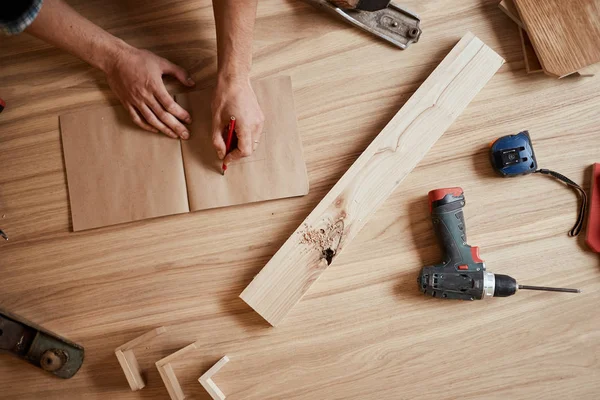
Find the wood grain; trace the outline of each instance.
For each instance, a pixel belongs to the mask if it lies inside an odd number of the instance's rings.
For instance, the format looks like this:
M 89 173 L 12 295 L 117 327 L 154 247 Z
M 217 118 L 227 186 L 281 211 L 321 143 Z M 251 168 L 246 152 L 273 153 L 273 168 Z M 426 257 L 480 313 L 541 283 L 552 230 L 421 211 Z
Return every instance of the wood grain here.
M 240 295 L 242 299 L 273 326 L 278 325 L 324 271 L 350 243 L 367 222 L 371 216 L 420 161 L 456 118 L 503 64 L 505 61 L 470 32 L 463 37 L 338 182 Z
M 166 357 L 163 358 L 155 363 L 157 369 L 169 394 L 171 400 L 182 400 L 186 398 L 186 395 L 184 394 L 178 379 L 173 368 L 172 363 L 180 359 L 197 349 L 196 343 L 192 343 L 187 346 Z
M 596 399 L 600 389 L 599 346 L 600 260 L 586 248 L 583 238 L 569 238 L 566 233 L 576 219 L 577 195 L 551 180 L 533 176 L 502 180 L 491 171 L 487 145 L 497 137 L 529 128 L 539 165 L 559 171 L 589 189 L 588 167 L 598 161 L 600 114 L 600 79 L 555 79 L 526 74 L 517 30 L 492 0 L 405 0 L 401 4 L 421 16 L 425 35 L 407 51 L 398 50 L 299 1 L 260 0 L 255 34 L 253 76 L 258 79 L 285 74 L 292 77 L 299 128 L 312 189 L 307 196 L 167 217 L 74 233 L 70 229 L 69 205 L 58 118 L 62 114 L 118 104 L 103 75 L 73 57 L 26 35 L 0 39 L 0 96 L 8 103 L 0 118 L 0 226 L 11 238 L 0 242 L 0 305 L 85 346 L 86 358 L 80 371 L 70 380 L 57 379 L 8 355 L 0 355 L 1 397 L 18 400 L 116 400 L 165 399 L 169 396 L 153 362 L 195 341 L 200 349 L 173 365 L 182 389 L 190 399 L 210 400 L 197 379 L 226 353 L 232 360 L 213 379 L 229 400 L 405 400 L 465 400 Z M 237 296 L 379 133 L 463 35 L 467 27 L 508 61 L 378 211 L 278 329 L 273 329 Z M 148 49 L 192 71 L 198 90 L 215 84 L 216 48 L 211 1 L 69 0 L 78 11 L 129 43 Z M 489 271 L 510 275 L 523 283 L 582 288 L 581 295 L 521 292 L 511 298 L 465 303 L 423 298 L 415 282 L 420 268 L 442 260 L 431 225 L 426 195 L 429 190 L 449 186 L 463 186 L 467 200 L 465 214 L 470 244 L 479 246 Z M 163 324 L 170 331 L 135 350 L 141 369 L 147 372 L 145 389 L 132 392 L 113 352 L 116 347 Z M 168 79 L 171 95 L 188 90 Z
M 534 48 L 529 37 L 527 33 L 524 29 L 520 28 L 519 27 L 519 31 L 524 58 L 525 65 L 527 73 L 534 73 L 543 72 L 543 69 L 540 63 Z
M 200 383 L 209 394 L 213 400 L 223 400 L 227 397 L 224 394 L 214 382 L 211 377 L 218 372 L 229 362 L 229 358 L 226 355 L 213 366 L 198 379 Z
M 522 22 L 518 11 L 514 3 L 514 0 L 503 0 L 499 3 L 498 7 L 514 22 L 521 28 L 524 28 L 524 24 Z
M 514 0 L 502 0 L 499 4 L 500 9 L 519 26 L 519 31 L 521 38 L 521 42 L 526 69 L 528 73 L 533 73 L 544 72 L 543 68 L 535 51 L 525 27 L 521 20 L 519 13 L 514 3 Z M 579 69 L 576 74 L 583 76 L 589 77 L 599 73 L 600 64 L 594 64 L 589 66 Z
M 139 390 L 145 387 L 145 385 L 138 362 L 133 351 L 133 349 L 141 344 L 149 341 L 166 332 L 166 327 L 159 327 L 148 332 L 120 346 L 115 350 L 115 354 L 130 386 L 131 390 Z
M 566 76 L 590 65 L 600 62 L 600 2 L 596 0 L 573 0 L 569 1 L 555 0 L 514 0 L 525 28 L 528 33 L 545 72 L 558 77 Z
M 502 0 L 499 4 L 499 8 L 518 25 L 524 61 L 527 73 L 533 73 L 544 72 L 528 34 L 525 29 L 513 0 Z

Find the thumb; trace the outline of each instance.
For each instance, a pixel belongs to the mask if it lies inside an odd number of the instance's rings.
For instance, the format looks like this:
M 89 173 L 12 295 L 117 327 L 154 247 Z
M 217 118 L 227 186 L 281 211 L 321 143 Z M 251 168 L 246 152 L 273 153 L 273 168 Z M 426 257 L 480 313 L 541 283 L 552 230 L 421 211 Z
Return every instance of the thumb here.
M 175 64 L 174 64 L 167 60 L 166 59 L 163 68 L 163 73 L 174 76 L 177 79 L 184 85 L 190 87 L 194 86 L 196 84 L 191 77 L 185 69 Z

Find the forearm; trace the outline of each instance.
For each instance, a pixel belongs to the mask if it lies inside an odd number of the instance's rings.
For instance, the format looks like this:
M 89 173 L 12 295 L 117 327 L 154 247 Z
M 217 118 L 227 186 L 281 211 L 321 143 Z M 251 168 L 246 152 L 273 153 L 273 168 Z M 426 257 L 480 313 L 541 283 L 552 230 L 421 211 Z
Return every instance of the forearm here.
M 241 78 L 247 78 L 250 72 L 252 61 L 252 40 L 258 0 L 213 0 L 213 6 L 216 24 L 218 55 L 218 76 L 219 80 L 223 80 Z
M 30 34 L 37 37 L 78 57 L 95 67 L 105 72 L 110 68 L 120 52 L 129 47 L 126 43 L 110 34 L 80 15 L 62 0 L 45 0 L 38 16 L 26 30 Z

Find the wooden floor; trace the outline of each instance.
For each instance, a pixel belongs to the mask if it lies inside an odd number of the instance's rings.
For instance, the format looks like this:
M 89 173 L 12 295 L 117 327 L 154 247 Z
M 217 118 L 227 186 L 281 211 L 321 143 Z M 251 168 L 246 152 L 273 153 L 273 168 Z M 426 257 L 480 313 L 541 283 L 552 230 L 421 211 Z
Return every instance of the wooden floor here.
M 525 73 L 517 27 L 497 7 L 497 0 L 406 0 L 401 4 L 421 15 L 424 33 L 420 42 L 401 52 L 299 1 L 260 0 L 256 32 L 253 77 L 291 74 L 311 188 L 307 197 L 187 214 L 73 234 L 58 123 L 60 113 L 117 103 L 102 75 L 77 59 L 25 35 L 0 39 L 0 95 L 8 104 L 0 119 L 0 227 L 8 233 L 11 241 L 0 243 L 0 305 L 86 346 L 86 359 L 82 370 L 72 379 L 64 382 L 9 356 L 0 356 L 1 399 L 164 399 L 168 396 L 153 362 L 197 340 L 198 350 L 174 367 L 188 398 L 209 399 L 196 379 L 225 354 L 232 360 L 213 379 L 229 399 L 358 399 L 597 399 L 600 393 L 600 264 L 598 256 L 587 251 L 582 239 L 566 236 L 576 216 L 576 195 L 543 175 L 504 179 L 495 176 L 488 163 L 487 145 L 493 138 L 529 128 L 540 166 L 554 169 L 589 187 L 590 164 L 600 160 L 600 77 L 558 79 Z M 237 296 L 466 31 L 471 30 L 508 61 L 477 97 L 279 327 L 272 328 Z M 582 288 L 582 295 L 522 292 L 511 298 L 472 302 L 445 301 L 422 297 L 415 282 L 420 268 L 441 259 L 428 216 L 427 191 L 444 186 L 463 186 L 467 200 L 465 212 L 470 244 L 480 246 L 489 271 L 515 276 L 521 283 Z M 185 0 L 78 0 L 71 2 L 83 14 L 135 46 L 145 47 L 190 69 L 200 88 L 211 85 L 216 71 L 215 35 L 210 2 Z M 114 355 L 114 348 L 161 324 L 171 331 L 136 352 L 146 374 L 147 388 L 132 393 Z M 184 91 L 172 81 L 172 93 Z

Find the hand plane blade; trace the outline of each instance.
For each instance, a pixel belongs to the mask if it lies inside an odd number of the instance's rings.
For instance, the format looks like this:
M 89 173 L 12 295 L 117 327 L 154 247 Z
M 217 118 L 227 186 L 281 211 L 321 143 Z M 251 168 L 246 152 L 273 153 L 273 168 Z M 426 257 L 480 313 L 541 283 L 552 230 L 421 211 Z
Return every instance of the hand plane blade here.
M 338 7 L 326 0 L 304 0 L 316 7 L 321 8 L 370 33 L 375 35 L 400 48 L 405 49 L 412 43 L 417 43 L 422 32 L 420 26 L 420 18 L 415 14 L 398 6 L 391 1 L 387 7 L 374 11 L 367 11 L 359 9 L 343 9 Z

